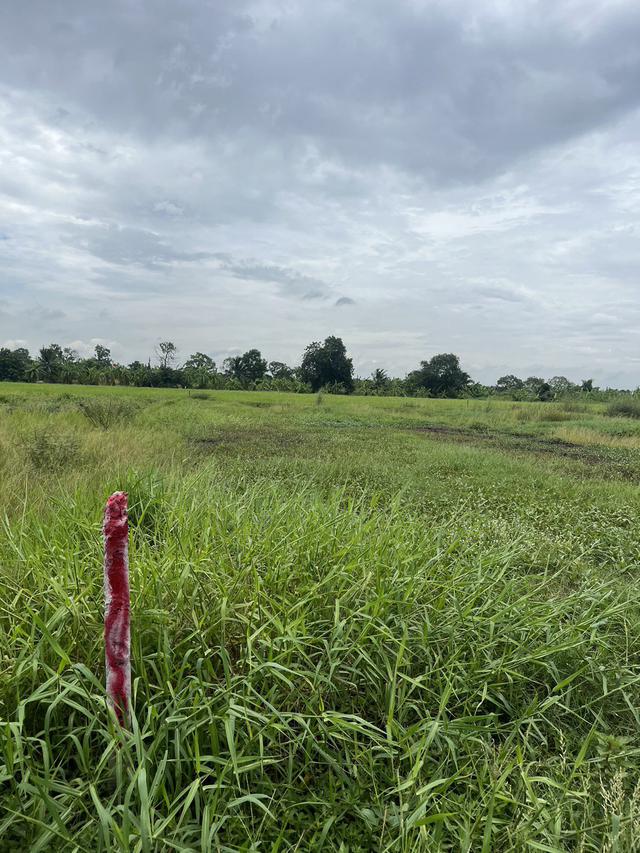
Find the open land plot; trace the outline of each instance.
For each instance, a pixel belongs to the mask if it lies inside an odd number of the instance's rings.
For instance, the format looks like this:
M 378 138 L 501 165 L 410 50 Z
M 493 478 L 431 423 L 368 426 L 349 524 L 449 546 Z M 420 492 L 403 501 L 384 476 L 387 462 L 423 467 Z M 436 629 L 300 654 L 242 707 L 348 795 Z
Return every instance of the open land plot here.
M 634 850 L 640 843 L 640 494 L 640 422 L 605 416 L 602 406 L 392 398 L 361 398 L 263 393 L 6 385 L 0 395 L 0 850 L 316 850 L 369 851 Z M 107 495 L 118 488 L 130 495 L 134 722 L 131 732 L 119 732 L 106 713 L 103 688 L 101 511 Z

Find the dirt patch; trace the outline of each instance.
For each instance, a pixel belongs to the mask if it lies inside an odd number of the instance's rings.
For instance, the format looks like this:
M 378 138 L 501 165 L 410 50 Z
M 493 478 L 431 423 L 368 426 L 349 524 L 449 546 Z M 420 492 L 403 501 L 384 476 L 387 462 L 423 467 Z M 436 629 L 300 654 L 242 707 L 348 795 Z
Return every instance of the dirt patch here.
M 308 443 L 301 433 L 288 430 L 262 429 L 231 429 L 219 429 L 203 435 L 190 436 L 187 441 L 201 453 L 212 453 L 229 456 L 253 456 L 258 457 L 281 456 L 298 456 Z
M 635 482 L 640 481 L 640 459 L 630 451 L 602 446 L 586 446 L 555 438 L 545 438 L 529 433 L 499 432 L 433 424 L 414 428 L 412 431 L 437 439 L 491 448 L 508 452 L 539 456 L 554 457 L 573 462 L 585 468 L 585 475 L 608 479 L 623 479 Z

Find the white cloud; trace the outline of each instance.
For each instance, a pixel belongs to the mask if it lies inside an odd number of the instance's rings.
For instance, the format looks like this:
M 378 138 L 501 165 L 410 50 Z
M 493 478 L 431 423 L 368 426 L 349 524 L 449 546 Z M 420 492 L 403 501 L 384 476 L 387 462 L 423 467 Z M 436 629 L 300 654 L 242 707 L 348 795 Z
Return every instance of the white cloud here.
M 70 341 L 63 345 L 72 349 L 81 357 L 87 357 L 93 355 L 97 344 L 106 347 L 111 351 L 113 357 L 116 358 L 118 354 L 118 351 L 122 349 L 120 343 L 117 341 L 100 338 L 92 338 L 88 341 L 78 339 Z
M 154 203 L 153 210 L 158 213 L 164 213 L 170 216 L 179 217 L 184 215 L 184 209 L 183 207 L 168 200 L 164 200 Z

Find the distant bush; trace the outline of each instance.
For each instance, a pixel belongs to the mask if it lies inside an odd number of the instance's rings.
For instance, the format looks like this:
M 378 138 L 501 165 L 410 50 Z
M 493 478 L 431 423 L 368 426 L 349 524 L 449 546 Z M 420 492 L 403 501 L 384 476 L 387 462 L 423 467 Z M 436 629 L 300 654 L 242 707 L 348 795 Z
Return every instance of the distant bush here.
M 633 399 L 621 400 L 611 403 L 606 410 L 606 415 L 613 417 L 623 417 L 640 419 L 640 401 Z
M 585 413 L 588 409 L 587 405 L 575 401 L 567 400 L 562 403 L 562 410 L 566 412 L 577 413 Z
M 572 416 L 569 413 L 555 409 L 549 409 L 539 413 L 539 420 L 545 422 L 560 422 L 572 420 Z
M 107 430 L 119 423 L 132 417 L 135 413 L 137 407 L 128 401 L 113 398 L 105 400 L 93 399 L 79 401 L 78 406 L 80 410 L 93 426 Z
M 80 453 L 77 437 L 71 433 L 56 433 L 47 428 L 40 428 L 29 434 L 22 437 L 21 446 L 28 460 L 34 468 L 55 471 L 65 467 L 78 460 Z
M 190 397 L 194 399 L 200 400 L 209 399 L 210 395 L 207 393 L 199 391 L 190 394 Z
M 335 395 L 346 395 L 350 393 L 349 388 L 345 384 L 338 382 L 333 382 L 325 384 L 321 387 L 320 391 L 326 394 Z

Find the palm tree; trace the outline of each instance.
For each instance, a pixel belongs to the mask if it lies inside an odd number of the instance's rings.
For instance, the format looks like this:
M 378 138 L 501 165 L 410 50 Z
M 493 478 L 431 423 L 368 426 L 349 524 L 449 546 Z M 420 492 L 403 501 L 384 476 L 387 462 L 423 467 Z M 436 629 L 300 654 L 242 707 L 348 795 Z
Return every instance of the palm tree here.
M 62 348 L 57 344 L 52 344 L 48 347 L 41 347 L 38 360 L 39 364 L 39 378 L 49 382 L 54 382 L 58 377 L 63 357 Z
M 28 382 L 34 382 L 38 380 L 40 376 L 40 365 L 38 361 L 30 361 L 25 370 L 25 375 Z
M 385 369 L 378 368 L 372 373 L 371 378 L 372 384 L 375 389 L 378 390 L 385 387 L 389 383 L 389 379 Z

